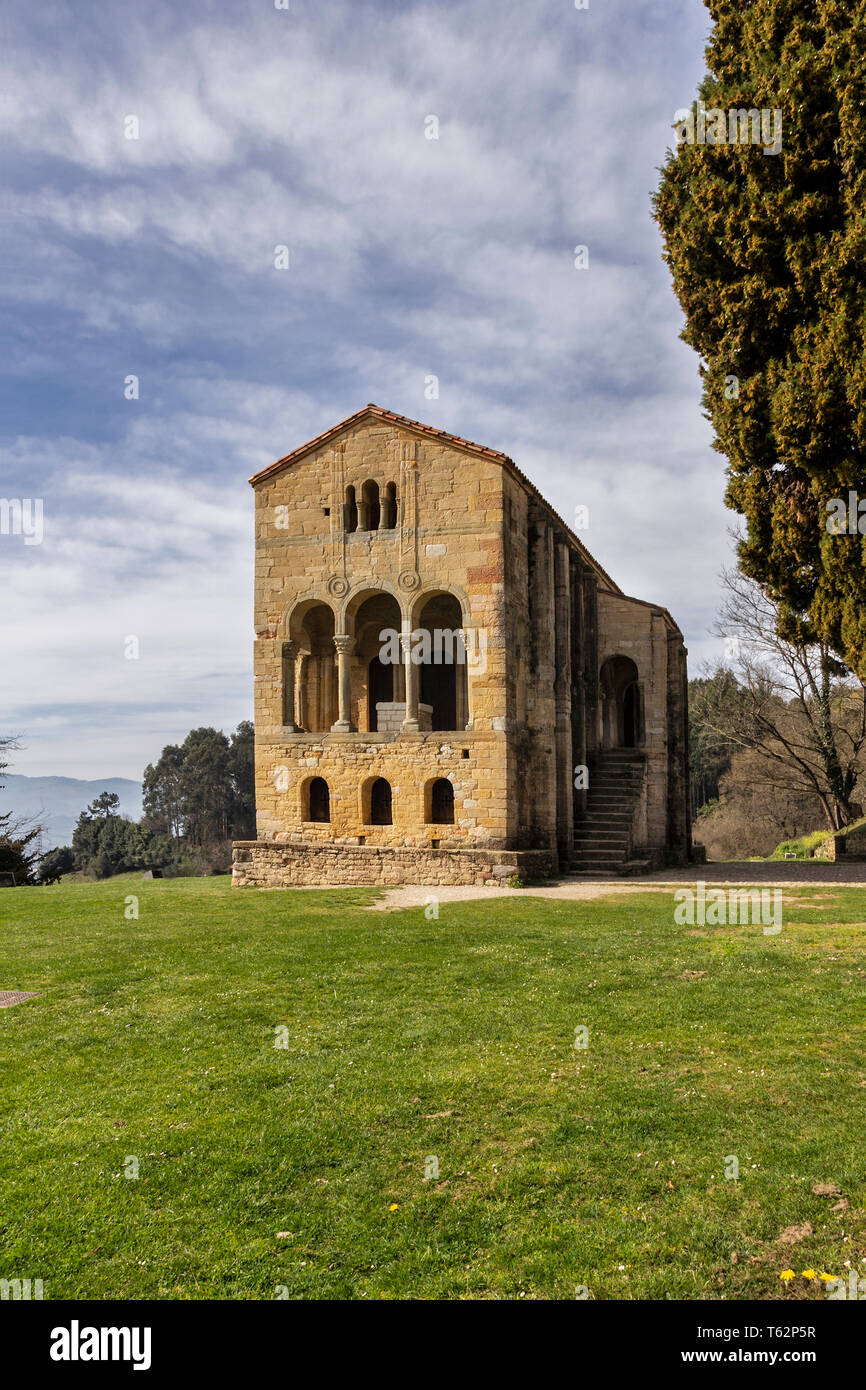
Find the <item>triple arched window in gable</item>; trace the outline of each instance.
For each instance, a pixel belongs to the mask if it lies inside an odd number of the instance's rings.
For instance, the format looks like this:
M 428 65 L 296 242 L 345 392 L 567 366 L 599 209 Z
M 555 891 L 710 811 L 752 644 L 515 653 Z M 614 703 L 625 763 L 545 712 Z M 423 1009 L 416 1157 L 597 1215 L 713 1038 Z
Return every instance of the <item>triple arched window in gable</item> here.
M 344 529 L 347 533 L 392 530 L 396 528 L 398 519 L 397 485 L 393 482 L 388 482 L 381 493 L 379 484 L 373 480 L 366 480 L 358 490 L 353 484 L 346 487 L 343 513 Z

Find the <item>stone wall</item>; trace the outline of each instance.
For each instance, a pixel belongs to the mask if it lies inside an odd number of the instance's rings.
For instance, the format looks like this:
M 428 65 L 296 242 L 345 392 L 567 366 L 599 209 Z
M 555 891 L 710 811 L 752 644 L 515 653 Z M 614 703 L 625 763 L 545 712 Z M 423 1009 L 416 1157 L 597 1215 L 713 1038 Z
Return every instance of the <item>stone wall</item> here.
M 262 888 L 291 886 L 340 885 L 478 885 L 501 886 L 515 875 L 526 881 L 551 875 L 556 869 L 556 857 L 541 852 L 423 849 L 326 844 L 315 845 L 281 845 L 268 842 L 235 842 L 233 853 L 233 886 Z
M 441 733 L 340 735 L 314 736 L 304 733 L 287 736 L 256 734 L 256 798 L 258 839 L 280 842 L 329 839 L 349 843 L 363 835 L 368 843 L 412 847 L 445 837 L 460 845 L 505 848 L 507 843 L 507 808 L 505 792 L 506 734 L 471 730 L 451 735 Z M 330 824 L 307 823 L 303 814 L 305 786 L 316 775 L 327 781 L 330 794 Z M 454 824 L 440 826 L 427 821 L 429 797 L 433 781 L 446 777 L 454 788 Z M 392 825 L 371 825 L 365 814 L 370 784 L 382 776 L 392 785 Z
M 842 859 L 852 862 L 860 862 L 866 859 L 866 826 L 844 835 L 831 835 L 824 841 L 818 844 L 814 852 L 814 857 L 832 862 Z

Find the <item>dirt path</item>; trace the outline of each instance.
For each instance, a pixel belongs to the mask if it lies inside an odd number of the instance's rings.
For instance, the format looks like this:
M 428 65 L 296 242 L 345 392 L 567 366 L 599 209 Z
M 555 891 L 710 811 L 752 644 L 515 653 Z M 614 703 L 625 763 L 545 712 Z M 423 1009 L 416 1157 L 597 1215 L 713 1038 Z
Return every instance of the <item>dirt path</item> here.
M 542 885 L 518 889 L 505 887 L 465 886 L 408 886 L 382 890 L 382 897 L 369 908 L 374 911 L 390 911 L 427 905 L 433 898 L 440 903 L 480 899 L 538 897 L 571 901 L 581 901 L 653 891 L 669 893 L 674 886 L 683 886 L 703 881 L 709 886 L 763 884 L 785 888 L 862 885 L 866 902 L 866 863 L 858 864 L 793 862 L 775 861 L 710 864 L 663 871 L 638 878 L 569 879 L 553 880 Z

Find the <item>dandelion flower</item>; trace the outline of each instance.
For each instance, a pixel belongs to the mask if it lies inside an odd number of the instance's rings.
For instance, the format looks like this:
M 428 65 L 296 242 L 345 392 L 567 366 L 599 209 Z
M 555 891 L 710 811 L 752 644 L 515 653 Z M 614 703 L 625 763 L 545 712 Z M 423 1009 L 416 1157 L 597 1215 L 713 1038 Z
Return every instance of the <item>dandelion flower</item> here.
M 787 1269 L 781 1272 L 780 1277 L 782 1280 L 787 1282 L 796 1277 L 794 1271 L 790 1269 Z

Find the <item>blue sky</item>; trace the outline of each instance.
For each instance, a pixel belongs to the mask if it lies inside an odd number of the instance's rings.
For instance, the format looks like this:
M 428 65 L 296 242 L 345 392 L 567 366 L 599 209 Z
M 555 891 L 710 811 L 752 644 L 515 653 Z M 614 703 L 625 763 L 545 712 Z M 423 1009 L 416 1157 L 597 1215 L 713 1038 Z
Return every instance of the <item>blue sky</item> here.
M 131 777 L 195 725 L 233 726 L 252 712 L 252 473 L 370 401 L 509 453 L 565 518 L 588 505 L 587 545 L 625 590 L 668 606 L 685 631 L 693 670 L 716 646 L 708 636 L 734 518 L 722 507 L 723 467 L 701 413 L 697 358 L 677 338 L 682 324 L 648 206 L 677 109 L 688 104 L 703 73 L 708 17 L 699 0 L 595 0 L 579 12 L 571 0 L 395 4 L 301 0 L 214 4 L 16 3 L 9 6 L 3 70 L 3 153 L 9 191 L 2 308 L 6 339 L 0 496 L 44 499 L 43 543 L 0 534 L 4 604 L 0 696 L 3 729 L 23 735 L 16 773 Z M 589 247 L 589 269 L 574 269 L 574 246 Z M 289 246 L 289 270 L 274 268 L 275 246 Z M 124 399 L 124 380 L 139 377 L 139 400 Z M 425 399 L 425 378 L 439 377 L 439 399 Z M 139 659 L 125 659 L 126 637 L 138 638 Z M 425 138 L 428 116 L 437 116 L 439 140 Z

